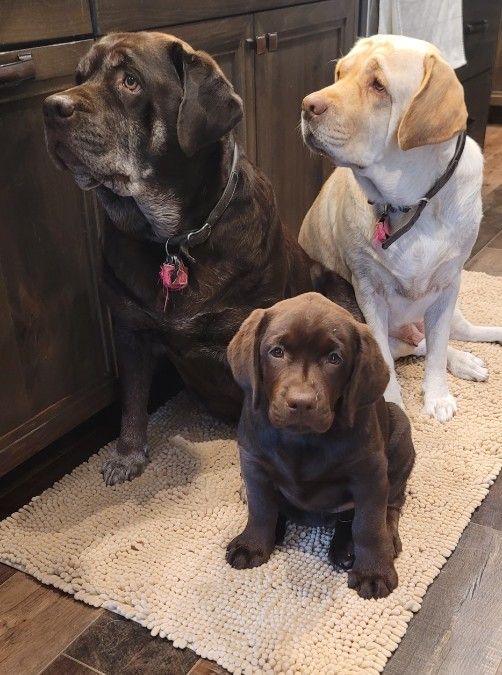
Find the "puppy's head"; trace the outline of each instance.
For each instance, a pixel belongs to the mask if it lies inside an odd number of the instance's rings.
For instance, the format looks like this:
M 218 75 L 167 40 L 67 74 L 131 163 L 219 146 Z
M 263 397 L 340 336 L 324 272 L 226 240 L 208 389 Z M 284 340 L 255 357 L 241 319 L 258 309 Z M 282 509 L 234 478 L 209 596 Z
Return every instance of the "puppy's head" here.
M 312 149 L 328 156 L 338 165 L 365 168 L 381 159 L 388 148 L 406 150 L 420 146 L 445 142 L 466 128 L 467 114 L 462 87 L 454 72 L 433 45 L 424 41 L 401 36 L 378 35 L 358 41 L 348 55 L 338 61 L 335 70 L 335 84 L 306 96 L 302 105 L 302 132 L 304 140 Z
M 94 45 L 78 66 L 76 76 L 77 86 L 47 98 L 43 103 L 48 149 L 58 165 L 71 170 L 82 188 L 90 188 L 102 184 L 123 197 L 134 193 L 134 184 L 165 168 L 165 164 L 171 162 L 173 171 L 177 163 L 215 142 L 234 127 L 242 117 L 242 102 L 214 60 L 204 52 L 195 51 L 187 44 L 172 36 L 159 33 L 111 33 Z
M 228 347 L 228 358 L 234 377 L 250 399 L 254 408 L 264 406 L 272 426 L 299 432 L 325 433 L 337 419 L 344 426 L 352 426 L 358 409 L 374 402 L 382 396 L 389 379 L 388 370 L 378 347 L 366 326 L 354 320 L 348 312 L 317 293 L 307 293 L 300 296 L 279 302 L 269 309 L 256 309 L 244 322 Z

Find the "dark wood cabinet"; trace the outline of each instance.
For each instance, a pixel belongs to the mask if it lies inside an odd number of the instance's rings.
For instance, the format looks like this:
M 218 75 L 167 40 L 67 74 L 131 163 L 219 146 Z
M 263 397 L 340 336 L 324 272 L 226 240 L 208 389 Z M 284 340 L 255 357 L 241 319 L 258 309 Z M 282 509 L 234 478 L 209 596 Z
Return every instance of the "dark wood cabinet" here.
M 0 144 L 2 160 L 0 168 L 0 475 L 110 402 L 114 395 L 109 329 L 106 311 L 100 304 L 97 286 L 99 247 L 93 196 L 80 191 L 69 174 L 58 171 L 52 164 L 46 151 L 41 106 L 45 96 L 71 84 L 76 63 L 91 45 L 91 41 L 37 48 L 30 50 L 35 76 L 15 87 L 0 89 Z M 20 52 L 0 54 L 0 63 L 14 62 Z
M 304 216 L 317 195 L 323 182 L 333 167 L 311 153 L 303 144 L 299 127 L 301 103 L 305 95 L 332 82 L 336 59 L 349 50 L 354 41 L 355 21 L 354 3 L 349 0 L 317 2 L 309 7 L 296 7 L 263 12 L 255 15 L 255 34 L 265 37 L 269 51 L 256 57 L 256 102 L 257 162 L 273 183 L 282 220 L 297 236 Z
M 317 195 L 323 182 L 332 168 L 329 163 L 313 155 L 304 147 L 299 129 L 301 102 L 306 94 L 332 82 L 336 58 L 349 50 L 354 41 L 355 21 L 355 3 L 351 0 L 330 0 L 321 2 L 272 10 L 230 18 L 161 28 L 214 55 L 244 101 L 245 120 L 238 132 L 249 157 L 257 162 L 273 183 L 282 219 L 296 236 L 304 216 Z M 257 41 L 264 46 L 262 51 L 257 45 Z
M 467 128 L 468 134 L 483 147 L 489 111 L 491 88 L 502 5 L 501 0 L 463 0 L 464 47 L 467 64 L 457 70 L 457 74 L 464 87 L 466 104 L 468 109 L 468 123 Z
M 97 28 L 100 34 L 118 30 L 134 30 L 147 29 L 192 22 L 208 19 L 238 15 L 249 15 L 260 10 L 304 4 L 319 0 L 184 0 L 177 2 L 170 0 L 95 0 Z
M 100 302 L 97 282 L 100 269 L 100 213 L 93 194 L 80 191 L 69 174 L 60 172 L 52 165 L 45 148 L 41 103 L 45 96 L 71 85 L 76 63 L 92 44 L 91 40 L 70 41 L 66 43 L 0 52 L 0 64 L 25 61 L 26 77 L 16 87 L 0 88 L 0 269 L 0 475 L 107 405 L 116 395 L 111 326 L 106 309 Z M 335 59 L 350 48 L 354 40 L 357 0 L 227 0 L 171 2 L 164 0 L 85 0 L 47 0 L 48 17 L 41 18 L 36 32 L 21 33 L 22 12 L 31 5 L 38 12 L 36 0 L 22 0 L 20 16 L 10 15 L 9 38 L 4 37 L 5 25 L 0 27 L 0 36 L 20 45 L 42 37 L 47 22 L 46 40 L 78 30 L 89 31 L 91 15 L 97 34 L 113 30 L 153 28 L 176 35 L 214 56 L 243 99 L 246 114 L 237 131 L 249 157 L 269 175 L 276 191 L 281 217 L 295 234 L 330 168 L 304 149 L 298 127 L 301 101 L 306 94 L 332 81 Z M 60 19 L 68 9 L 67 33 Z M 82 23 L 75 22 L 75 11 L 81 8 Z M 64 4 L 55 21 L 49 17 Z

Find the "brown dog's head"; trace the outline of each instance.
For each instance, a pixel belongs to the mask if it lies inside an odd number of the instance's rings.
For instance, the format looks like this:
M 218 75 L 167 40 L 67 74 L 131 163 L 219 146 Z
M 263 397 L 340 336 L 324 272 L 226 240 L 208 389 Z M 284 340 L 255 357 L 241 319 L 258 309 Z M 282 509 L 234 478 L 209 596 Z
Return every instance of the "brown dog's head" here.
M 265 405 L 271 425 L 300 432 L 325 433 L 338 419 L 345 426 L 353 426 L 357 410 L 376 401 L 382 396 L 389 379 L 389 373 L 378 346 L 365 325 L 354 320 L 348 312 L 318 293 L 306 293 L 300 296 L 282 301 L 268 309 L 257 309 L 245 320 L 229 345 L 227 355 L 235 379 L 251 399 L 254 408 Z
M 173 36 L 160 33 L 111 33 L 94 45 L 78 66 L 76 76 L 77 86 L 47 98 L 44 103 L 45 126 L 49 151 L 57 164 L 72 171 L 81 187 L 85 189 L 103 185 L 120 196 L 141 197 L 146 185 L 161 174 L 163 189 L 174 187 L 190 158 L 217 141 L 234 127 L 242 117 L 242 102 L 214 60 L 206 53 L 193 50 L 189 45 Z

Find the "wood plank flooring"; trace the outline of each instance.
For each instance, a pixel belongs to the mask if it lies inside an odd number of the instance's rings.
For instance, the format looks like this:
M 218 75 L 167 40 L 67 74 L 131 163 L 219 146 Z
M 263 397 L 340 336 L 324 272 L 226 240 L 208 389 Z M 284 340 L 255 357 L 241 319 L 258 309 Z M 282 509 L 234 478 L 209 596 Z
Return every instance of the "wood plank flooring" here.
M 53 589 L 45 587 L 26 575 L 0 563 L 0 675 L 117 675 L 222 675 L 226 672 L 214 663 L 197 657 L 192 651 L 175 649 L 169 641 L 151 637 L 147 630 L 105 610 L 91 608 Z M 458 546 L 427 593 L 421 610 L 413 619 L 405 636 L 384 670 L 384 675 L 502 675 L 502 477 L 499 477 L 463 534 Z M 0 518 L 5 517 L 80 463 L 117 434 L 118 410 L 111 407 L 4 478 L 0 479 Z M 502 276 L 502 125 L 488 127 L 485 150 L 484 217 L 479 237 L 467 267 Z

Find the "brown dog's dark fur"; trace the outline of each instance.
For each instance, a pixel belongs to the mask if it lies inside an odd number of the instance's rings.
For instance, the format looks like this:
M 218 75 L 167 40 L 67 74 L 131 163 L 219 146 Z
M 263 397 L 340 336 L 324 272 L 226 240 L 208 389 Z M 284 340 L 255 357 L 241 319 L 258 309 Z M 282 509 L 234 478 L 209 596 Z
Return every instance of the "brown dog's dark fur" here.
M 246 489 L 249 513 L 246 529 L 230 543 L 227 550 L 227 561 L 238 569 L 258 566 L 267 561 L 278 538 L 283 536 L 286 517 L 304 524 L 336 526 L 328 557 L 337 568 L 350 569 L 348 585 L 365 598 L 386 597 L 398 584 L 393 559 L 401 550 L 398 528 L 399 513 L 405 499 L 405 486 L 415 460 L 409 421 L 401 409 L 384 401 L 383 394 L 389 378 L 389 373 L 377 344 L 365 325 L 353 319 L 348 312 L 317 293 L 307 293 L 297 297 L 279 302 L 270 309 L 256 309 L 243 324 L 228 346 L 228 358 L 235 378 L 246 394 L 238 431 L 241 467 Z
M 157 33 L 128 33 L 108 35 L 93 47 L 77 68 L 77 86 L 47 99 L 44 106 L 48 147 L 57 164 L 72 171 L 82 189 L 94 188 L 110 219 L 105 238 L 105 292 L 114 318 L 116 347 L 121 381 L 123 408 L 122 428 L 116 451 L 102 468 L 107 484 L 118 483 L 142 473 L 147 457 L 147 406 L 155 353 L 166 353 L 178 370 L 188 388 L 206 403 L 211 412 L 228 420 L 238 420 L 243 396 L 231 375 L 226 358 L 226 346 L 250 311 L 313 288 L 313 263 L 280 224 L 270 182 L 242 154 L 239 164 L 239 180 L 233 199 L 206 242 L 189 251 L 196 261 L 188 263 L 190 284 L 183 292 L 171 293 L 166 309 L 158 274 L 165 257 L 164 243 L 169 236 L 201 227 L 224 190 L 232 161 L 233 142 L 232 130 L 242 117 L 242 103 L 214 61 L 205 53 L 196 51 L 175 37 Z M 330 291 L 338 300 L 356 304 L 351 287 L 339 277 L 329 276 Z

